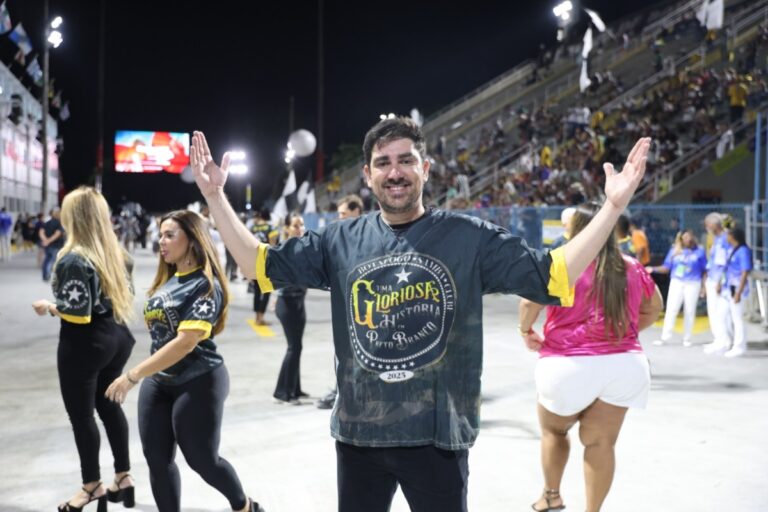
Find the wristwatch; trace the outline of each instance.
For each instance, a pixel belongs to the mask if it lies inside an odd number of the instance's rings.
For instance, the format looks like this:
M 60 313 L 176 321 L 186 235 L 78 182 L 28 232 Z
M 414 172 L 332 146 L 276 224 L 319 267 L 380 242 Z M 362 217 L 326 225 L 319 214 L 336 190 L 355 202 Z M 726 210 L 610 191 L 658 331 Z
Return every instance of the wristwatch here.
M 531 327 L 526 331 L 523 330 L 521 326 L 521 325 L 518 324 L 517 328 L 518 332 L 521 336 L 525 336 L 529 335 L 533 333 L 533 328 Z

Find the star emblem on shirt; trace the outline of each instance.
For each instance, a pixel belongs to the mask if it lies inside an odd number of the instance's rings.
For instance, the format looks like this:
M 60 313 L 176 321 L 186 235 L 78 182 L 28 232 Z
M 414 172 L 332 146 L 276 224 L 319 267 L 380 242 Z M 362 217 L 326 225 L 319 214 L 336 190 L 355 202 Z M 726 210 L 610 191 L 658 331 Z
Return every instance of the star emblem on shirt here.
M 413 272 L 406 272 L 404 267 L 400 273 L 396 273 L 395 276 L 399 277 L 397 283 L 405 282 L 408 283 L 409 281 L 408 279 L 409 275 Z
M 208 313 L 210 308 L 209 304 L 204 303 L 198 307 L 198 312 L 202 314 L 206 314 Z
M 71 302 L 79 302 L 82 292 L 75 287 L 72 287 L 68 292 L 68 300 Z

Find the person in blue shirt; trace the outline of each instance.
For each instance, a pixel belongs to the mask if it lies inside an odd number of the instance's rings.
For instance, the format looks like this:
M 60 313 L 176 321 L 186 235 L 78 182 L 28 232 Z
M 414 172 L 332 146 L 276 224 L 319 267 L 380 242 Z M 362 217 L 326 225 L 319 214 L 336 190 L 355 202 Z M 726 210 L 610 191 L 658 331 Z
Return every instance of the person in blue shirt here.
M 653 343 L 659 346 L 670 341 L 675 322 L 682 306 L 684 313 L 684 323 L 683 346 L 688 347 L 692 346 L 691 337 L 696 314 L 696 306 L 702 291 L 702 285 L 706 278 L 706 255 L 704 249 L 698 246 L 694 232 L 689 229 L 678 234 L 674 245 L 670 250 L 661 266 L 650 266 L 646 268 L 649 273 L 655 272 L 659 273 L 670 274 L 671 278 L 667 299 L 664 322 L 661 338 Z
M 707 264 L 707 278 L 705 282 L 707 305 L 707 312 L 711 332 L 713 336 L 713 342 L 704 346 L 704 352 L 708 354 L 723 353 L 728 349 L 729 341 L 729 334 L 727 328 L 730 322 L 730 315 L 727 300 L 724 295 L 718 292 L 718 287 L 724 275 L 728 255 L 732 248 L 727 239 L 727 234 L 723 226 L 723 216 L 715 211 L 705 217 L 704 221 L 706 230 L 712 238 L 712 243 L 709 253 Z
M 334 344 L 337 361 L 338 394 L 331 417 L 331 432 L 336 441 L 339 512 L 383 512 L 388 510 L 399 485 L 412 510 L 451 512 L 467 511 L 468 452 L 479 432 L 483 341 L 482 320 L 482 295 L 490 293 L 514 293 L 543 304 L 571 305 L 573 298 L 571 285 L 595 258 L 636 189 L 644 173 L 650 138 L 639 139 L 620 173 L 606 163 L 605 203 L 589 225 L 565 245 L 550 252 L 530 249 L 525 241 L 494 224 L 457 213 L 424 208 L 423 191 L 431 167 L 422 130 L 409 118 L 388 118 L 371 127 L 363 143 L 365 181 L 378 200 L 380 209 L 350 221 L 332 223 L 319 232 L 312 231 L 274 247 L 258 242 L 238 219 L 224 193 L 229 157 L 226 153 L 220 167 L 214 162 L 203 133 L 195 131 L 190 155 L 194 176 L 227 246 L 247 276 L 259 280 L 265 290 L 291 285 L 330 290 Z M 611 412 L 597 406 L 597 417 Z
M 752 252 L 746 243 L 744 230 L 735 226 L 727 231 L 727 240 L 731 248 L 726 262 L 724 275 L 718 287 L 718 292 L 725 297 L 733 328 L 733 336 L 731 349 L 724 353 L 725 357 L 738 357 L 745 354 L 747 347 L 743 314 L 744 310 L 744 300 L 749 294 L 749 288 L 748 277 L 753 267 Z M 721 314 L 720 318 L 725 318 L 725 314 Z

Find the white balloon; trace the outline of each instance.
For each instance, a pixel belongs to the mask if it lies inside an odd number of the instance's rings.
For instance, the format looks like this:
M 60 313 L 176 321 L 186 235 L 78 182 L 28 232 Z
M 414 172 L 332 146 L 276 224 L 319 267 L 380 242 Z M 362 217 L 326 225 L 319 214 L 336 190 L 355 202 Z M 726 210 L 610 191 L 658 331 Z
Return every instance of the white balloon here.
M 194 176 L 192 171 L 191 166 L 187 165 L 183 169 L 180 175 L 181 180 L 186 183 L 193 183 L 194 181 Z
M 290 148 L 294 150 L 297 156 L 302 157 L 309 156 L 315 151 L 316 145 L 316 140 L 314 135 L 310 131 L 303 129 L 295 131 L 290 135 L 288 144 Z

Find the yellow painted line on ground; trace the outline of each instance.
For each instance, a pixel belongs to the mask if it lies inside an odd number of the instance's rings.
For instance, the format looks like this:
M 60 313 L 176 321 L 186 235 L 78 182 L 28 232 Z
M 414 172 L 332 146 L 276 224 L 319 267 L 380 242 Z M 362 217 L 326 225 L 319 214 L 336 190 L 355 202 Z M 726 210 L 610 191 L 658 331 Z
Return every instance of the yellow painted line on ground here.
M 693 334 L 698 334 L 704 332 L 709 331 L 710 328 L 707 316 L 700 316 L 695 319 L 693 329 Z M 683 317 L 679 315 L 675 322 L 674 332 L 682 334 L 683 332 Z M 663 327 L 663 316 L 660 320 L 654 323 L 654 326 L 659 328 Z
M 264 337 L 272 337 L 276 336 L 275 332 L 268 326 L 264 325 L 257 325 L 254 319 L 248 319 L 247 322 L 251 327 L 259 336 Z

